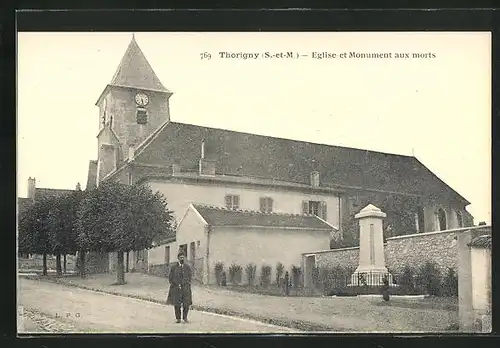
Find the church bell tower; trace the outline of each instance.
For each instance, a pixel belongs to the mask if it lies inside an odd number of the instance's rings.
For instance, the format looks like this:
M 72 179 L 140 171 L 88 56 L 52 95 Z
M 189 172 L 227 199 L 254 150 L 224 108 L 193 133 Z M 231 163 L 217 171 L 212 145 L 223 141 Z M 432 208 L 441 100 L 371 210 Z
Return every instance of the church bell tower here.
M 124 55 L 111 81 L 105 88 L 96 103 L 99 109 L 98 155 L 97 184 L 107 175 L 114 171 L 126 160 L 136 147 L 152 133 L 170 119 L 169 110 L 169 99 L 172 93 L 165 88 L 153 70 L 137 43 L 134 34 Z

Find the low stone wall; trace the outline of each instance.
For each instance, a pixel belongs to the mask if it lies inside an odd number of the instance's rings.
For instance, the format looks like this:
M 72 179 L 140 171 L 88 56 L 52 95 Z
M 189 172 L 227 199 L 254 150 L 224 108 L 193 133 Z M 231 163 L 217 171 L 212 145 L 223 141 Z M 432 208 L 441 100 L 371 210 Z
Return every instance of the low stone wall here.
M 406 264 L 416 268 L 424 264 L 428 261 L 435 262 L 439 267 L 442 273 L 445 274 L 449 267 L 457 271 L 458 252 L 456 234 L 466 229 L 455 229 L 451 230 L 423 233 L 387 238 L 387 242 L 384 244 L 386 265 L 391 271 L 401 271 Z M 330 268 L 339 265 L 343 267 L 357 267 L 359 260 L 359 247 L 354 247 L 308 253 L 316 255 L 316 263 L 318 267 L 325 267 Z
M 159 264 L 155 265 L 150 265 L 148 269 L 147 273 L 154 276 L 162 277 L 166 278 L 168 276 L 169 270 L 169 264 Z
M 316 266 L 323 268 L 332 268 L 336 266 L 356 268 L 359 263 L 359 247 L 349 247 L 351 248 L 332 249 L 332 250 L 317 252 L 316 255 Z
M 26 258 L 18 257 L 18 266 L 19 270 L 42 270 L 43 266 L 43 255 L 34 255 L 30 258 Z M 76 266 L 76 255 L 66 255 L 66 267 L 67 271 L 71 271 L 75 270 Z M 47 270 L 56 270 L 56 257 L 52 255 L 47 255 Z M 61 255 L 61 267 L 64 268 L 64 259 Z

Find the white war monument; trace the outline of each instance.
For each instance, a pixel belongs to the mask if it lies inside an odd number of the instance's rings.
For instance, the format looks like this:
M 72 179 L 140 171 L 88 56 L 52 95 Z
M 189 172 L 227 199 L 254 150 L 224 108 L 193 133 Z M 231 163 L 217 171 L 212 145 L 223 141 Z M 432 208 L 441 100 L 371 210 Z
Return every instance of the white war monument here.
M 354 217 L 359 220 L 359 243 L 360 247 L 359 252 L 359 265 L 355 271 L 351 276 L 351 282 L 348 286 L 379 286 L 383 284 L 383 278 L 387 277 L 390 286 L 394 286 L 392 277 L 385 265 L 385 261 L 383 237 L 383 220 L 387 215 L 374 205 L 369 204 L 358 213 Z

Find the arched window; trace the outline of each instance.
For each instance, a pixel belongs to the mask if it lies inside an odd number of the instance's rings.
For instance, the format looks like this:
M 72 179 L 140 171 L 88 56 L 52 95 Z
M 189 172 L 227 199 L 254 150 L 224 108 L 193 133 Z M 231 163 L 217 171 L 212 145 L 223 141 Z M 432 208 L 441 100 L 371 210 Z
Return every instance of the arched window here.
M 457 219 L 457 227 L 459 228 L 464 227 L 463 222 L 463 218 L 462 213 L 461 211 L 457 211 L 456 213 Z
M 441 208 L 440 207 L 436 213 L 438 228 L 440 231 L 445 230 L 447 229 L 446 212 Z
M 418 206 L 417 211 L 415 215 L 415 221 L 416 229 L 417 233 L 421 233 L 425 232 L 425 225 L 424 210 L 422 206 Z

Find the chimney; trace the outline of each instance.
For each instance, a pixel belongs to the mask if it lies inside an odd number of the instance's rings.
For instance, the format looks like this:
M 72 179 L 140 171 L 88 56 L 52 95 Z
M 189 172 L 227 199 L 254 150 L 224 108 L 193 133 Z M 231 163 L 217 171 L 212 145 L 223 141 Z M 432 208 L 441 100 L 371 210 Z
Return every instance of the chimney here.
M 76 184 L 76 191 L 81 191 L 81 186 L 79 182 Z
M 181 168 L 179 164 L 174 163 L 172 166 L 172 175 L 174 176 L 180 174 L 181 170 Z
M 319 187 L 319 172 L 317 171 L 312 171 L 310 175 L 310 185 L 313 187 Z
M 36 185 L 36 179 L 34 178 L 29 177 L 28 181 L 28 185 L 27 198 L 29 198 L 33 200 L 35 199 Z

